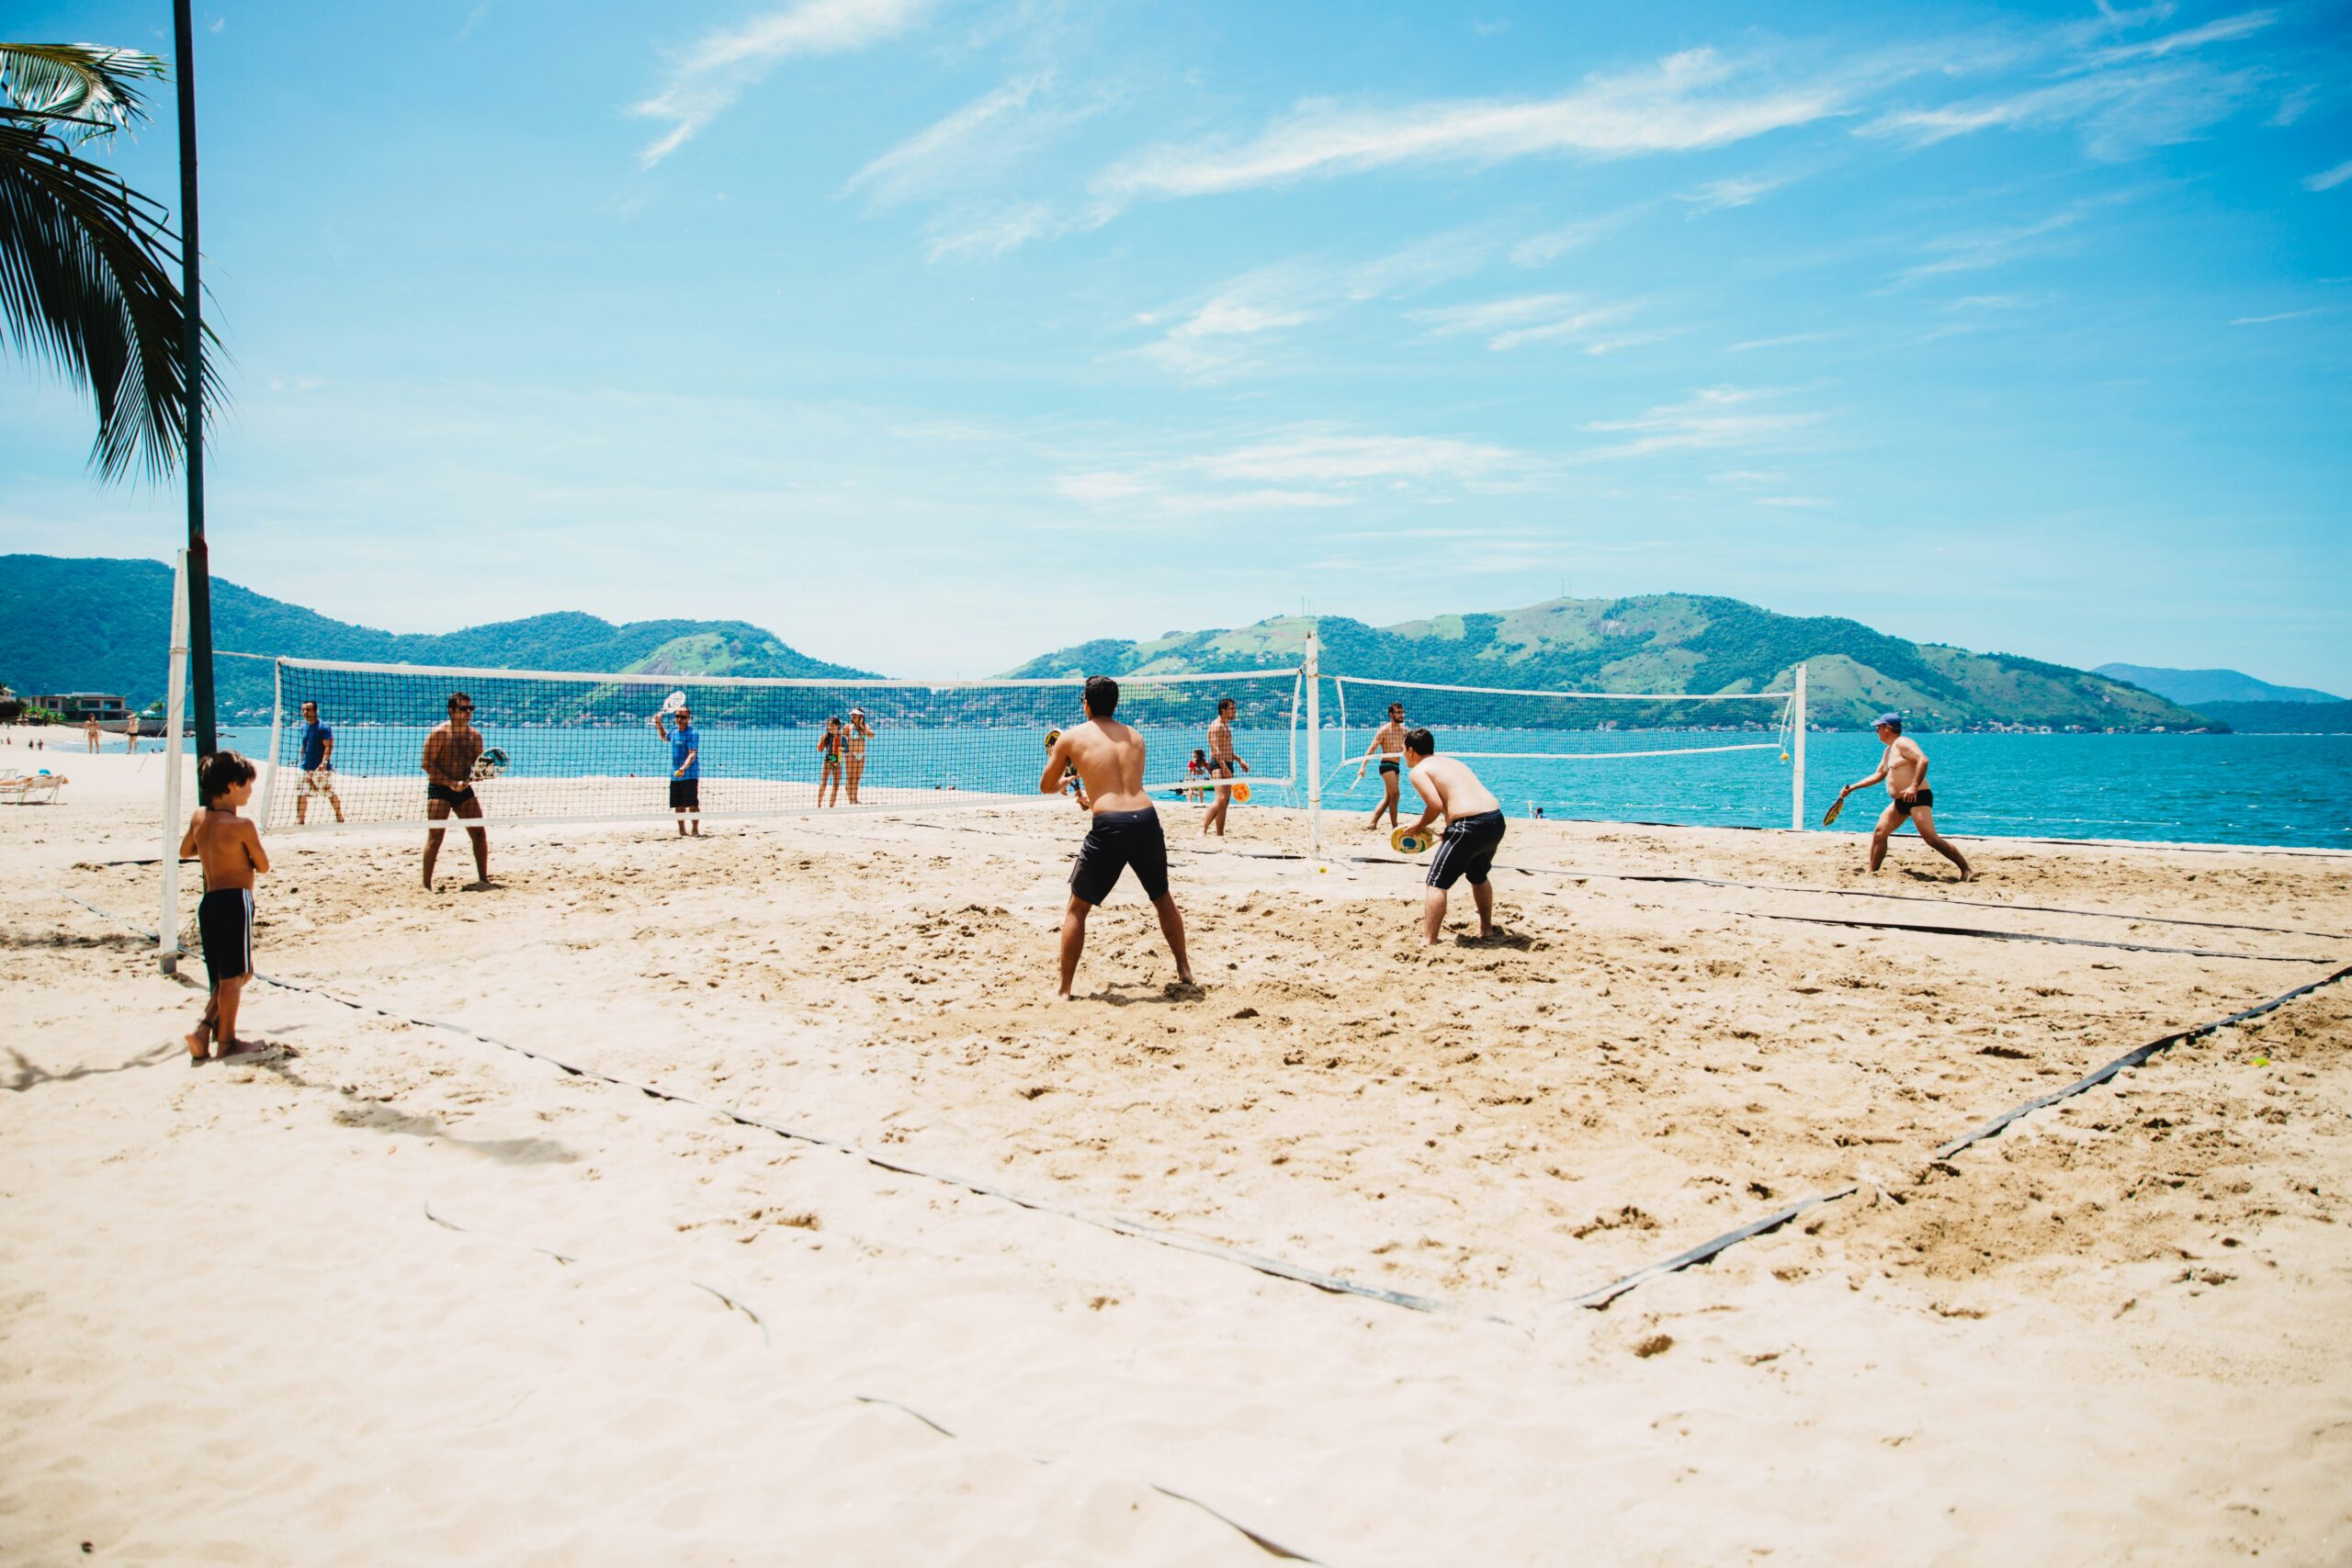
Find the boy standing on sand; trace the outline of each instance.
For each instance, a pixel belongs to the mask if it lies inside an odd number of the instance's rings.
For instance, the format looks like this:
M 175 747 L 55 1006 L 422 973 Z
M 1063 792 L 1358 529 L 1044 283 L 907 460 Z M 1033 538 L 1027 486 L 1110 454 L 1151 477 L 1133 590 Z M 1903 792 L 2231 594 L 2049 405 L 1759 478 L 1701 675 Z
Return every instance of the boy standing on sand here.
M 1232 780 L 1237 767 L 1243 772 L 1250 771 L 1249 764 L 1236 754 L 1232 738 L 1232 720 L 1236 712 L 1235 700 L 1229 697 L 1218 701 L 1216 717 L 1206 729 L 1210 775 L 1216 780 Z M 1230 784 L 1219 783 L 1215 791 L 1215 798 L 1204 818 L 1202 829 L 1204 837 L 1212 831 L 1223 838 L 1231 797 Z
M 1109 896 L 1123 871 L 1131 867 L 1154 908 L 1176 964 L 1179 985 L 1193 986 L 1181 913 L 1168 888 L 1167 854 L 1163 832 L 1151 798 L 1143 789 L 1147 747 L 1142 734 L 1113 718 L 1120 693 L 1115 680 L 1098 675 L 1087 681 L 1081 696 L 1086 721 L 1059 735 L 1049 750 L 1038 790 L 1047 795 L 1061 792 L 1066 771 L 1074 766 L 1081 781 L 1080 803 L 1091 808 L 1091 826 L 1074 865 L 1061 933 L 1057 1000 L 1069 1000 L 1075 970 L 1083 949 L 1087 915 Z
M 1439 757 L 1432 733 L 1425 728 L 1408 730 L 1403 740 L 1404 754 L 1416 791 L 1426 804 L 1419 818 L 1407 830 L 1419 835 L 1442 813 L 1448 825 L 1427 874 L 1423 917 L 1424 945 L 1439 942 L 1451 886 L 1465 876 L 1472 886 L 1481 940 L 1493 936 L 1493 896 L 1488 874 L 1506 829 L 1499 803 L 1463 761 Z
M 1932 792 L 1925 784 L 1929 760 L 1916 741 L 1903 736 L 1901 715 L 1888 712 L 1875 721 L 1876 734 L 1885 749 L 1876 773 L 1840 790 L 1840 804 L 1852 793 L 1885 780 L 1891 799 L 1873 829 L 1868 864 L 1871 874 L 1879 871 L 1890 839 L 1907 818 L 1922 840 L 1959 868 L 1961 883 L 1970 881 L 1973 874 L 1962 853 L 1935 832 Z
M 185 1037 L 191 1065 L 203 1064 L 216 1041 L 221 1058 L 258 1055 L 267 1048 L 240 1043 L 235 1032 L 242 991 L 251 974 L 254 876 L 270 869 L 256 827 L 237 813 L 250 798 L 256 770 L 237 752 L 225 750 L 205 757 L 198 776 L 204 806 L 194 815 L 178 848 L 179 858 L 200 860 L 206 886 L 197 914 L 210 988 L 207 1007 L 198 1028 Z

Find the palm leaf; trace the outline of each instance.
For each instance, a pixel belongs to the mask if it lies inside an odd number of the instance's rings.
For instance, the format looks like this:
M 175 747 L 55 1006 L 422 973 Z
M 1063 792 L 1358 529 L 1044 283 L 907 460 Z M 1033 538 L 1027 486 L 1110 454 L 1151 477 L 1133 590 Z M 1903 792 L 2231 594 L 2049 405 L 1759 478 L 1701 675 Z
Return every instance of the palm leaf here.
M 179 251 L 162 208 L 23 119 L 0 118 L 0 325 L 14 347 L 49 362 L 92 391 L 99 423 L 90 459 L 101 477 L 116 479 L 136 467 L 159 479 L 172 471 L 181 457 L 187 395 L 181 353 L 187 320 L 184 300 L 170 274 Z M 207 407 L 222 396 L 219 376 L 208 351 L 199 375 Z
M 84 44 L 0 43 L 0 96 L 14 107 L 0 107 L 0 118 L 42 121 L 79 138 L 107 134 L 146 116 L 140 82 L 164 78 L 168 73 L 161 59 L 139 51 Z

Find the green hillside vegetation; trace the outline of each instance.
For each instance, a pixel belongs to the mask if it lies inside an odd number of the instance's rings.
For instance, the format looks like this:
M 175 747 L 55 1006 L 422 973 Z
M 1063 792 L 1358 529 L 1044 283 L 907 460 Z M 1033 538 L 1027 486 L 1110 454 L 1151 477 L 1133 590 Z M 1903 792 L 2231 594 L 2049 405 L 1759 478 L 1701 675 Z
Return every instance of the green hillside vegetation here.
M 1577 690 L 1735 693 L 1783 689 L 1799 662 L 1807 664 L 1811 719 L 1816 724 L 1854 727 L 1888 709 L 1902 710 L 1920 728 L 2191 729 L 2221 727 L 2150 692 L 2092 673 L 2020 657 L 1908 642 L 1844 618 L 1784 616 L 1733 599 L 1658 593 L 1614 600 L 1558 599 L 1499 614 L 1452 615 L 1380 628 L 1340 616 L 1319 619 L 1326 671 L 1439 683 Z M 1296 663 L 1309 623 L 1297 617 L 1280 617 L 1243 628 L 1174 635 L 1139 643 L 1097 640 L 1042 656 L 1009 672 L 1020 676 L 1148 673 L 1275 668 Z
M 741 622 L 666 620 L 616 625 L 579 612 L 552 614 L 435 635 L 396 634 L 339 621 L 215 578 L 211 591 L 216 649 L 277 656 L 392 663 L 592 672 L 858 678 L 870 672 L 809 659 L 761 627 Z M 164 695 L 173 574 L 158 561 L 0 556 L 0 678 L 22 694 L 80 689 L 119 693 L 142 709 Z M 217 659 L 218 710 L 224 722 L 266 715 L 274 693 L 271 666 L 256 660 Z
M 2239 732 L 2260 734 L 2352 734 L 2352 701 L 2315 703 L 2297 699 L 2289 701 L 2210 702 L 2200 705 L 2197 710 L 2207 717 Z

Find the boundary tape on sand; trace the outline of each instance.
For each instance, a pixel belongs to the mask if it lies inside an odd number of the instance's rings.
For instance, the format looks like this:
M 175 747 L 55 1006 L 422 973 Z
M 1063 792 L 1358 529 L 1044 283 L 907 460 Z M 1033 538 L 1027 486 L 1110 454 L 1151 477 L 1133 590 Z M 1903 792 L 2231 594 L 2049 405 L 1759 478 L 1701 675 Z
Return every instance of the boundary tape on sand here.
M 854 1156 L 875 1168 L 997 1198 L 1024 1209 L 1071 1220 L 1245 1267 L 1333 1293 L 1354 1296 L 1426 1313 L 1456 1311 L 1453 1303 L 1364 1284 L 1144 1223 L 1061 1208 L 981 1182 L 924 1170 L 828 1137 L 790 1128 L 728 1108 L 568 1064 L 549 1054 L 496 1039 L 466 1027 L 343 998 L 321 988 L 255 974 L 266 985 L 322 998 L 346 1008 L 458 1034 L 548 1064 L 566 1074 L 633 1090 L 648 1098 L 698 1109 L 741 1125 Z M 2352 964 L 2215 1021 L 2177 1030 L 2134 1048 L 2065 1087 L 2023 1102 L 1932 1152 L 1930 1161 L 1942 1160 L 2000 1134 L 2019 1119 L 2087 1091 L 2172 1048 L 2271 1013 L 2300 998 L 2352 978 Z M 1853 1181 L 1833 1190 L 1807 1197 L 1567 1301 L 1566 1305 L 1600 1310 L 1649 1280 L 1705 1263 L 1744 1241 L 1775 1231 L 1806 1212 L 1859 1192 L 1861 1183 Z M 157 941 L 156 932 L 54 886 L 51 893 L 85 910 Z M 1489 1313 L 1486 1320 L 1518 1329 L 1525 1325 Z

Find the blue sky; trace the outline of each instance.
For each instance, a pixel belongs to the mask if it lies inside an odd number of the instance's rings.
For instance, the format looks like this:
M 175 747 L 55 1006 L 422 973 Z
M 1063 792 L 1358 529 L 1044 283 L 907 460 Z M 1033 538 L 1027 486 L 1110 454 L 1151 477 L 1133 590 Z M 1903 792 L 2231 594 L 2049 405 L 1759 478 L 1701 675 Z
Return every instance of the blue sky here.
M 262 592 L 401 631 L 553 611 L 755 620 L 812 654 L 901 673 L 981 674 L 1080 638 L 1243 623 L 1302 606 L 1377 621 L 1576 595 L 1690 590 L 2072 663 L 2230 664 L 2272 679 L 2352 691 L 2344 608 L 2352 551 L 2352 10 L 2319 5 L 1997 7 L 1051 4 L 1051 0 L 681 0 L 662 6 L 411 0 L 398 6 L 199 6 L 206 253 L 234 400 L 211 457 L 215 570 Z M 0 368 L 0 550 L 162 556 L 182 526 L 175 492 L 89 480 L 87 406 L 21 358 Z M 168 50 L 168 5 L 13 6 L 9 32 Z M 175 190 L 169 101 L 119 164 L 159 197 Z

